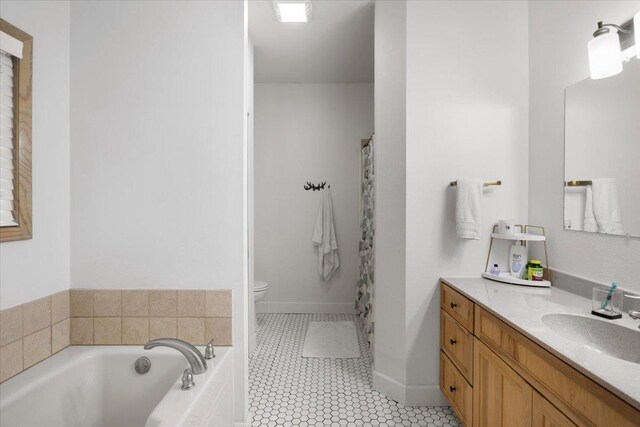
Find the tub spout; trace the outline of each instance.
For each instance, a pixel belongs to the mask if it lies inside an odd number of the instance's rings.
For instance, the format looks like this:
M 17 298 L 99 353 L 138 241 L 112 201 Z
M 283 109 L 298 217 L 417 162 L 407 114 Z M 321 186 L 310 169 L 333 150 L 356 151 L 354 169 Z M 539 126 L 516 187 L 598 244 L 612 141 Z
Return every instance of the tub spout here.
M 145 351 L 159 346 L 172 348 L 182 353 L 188 361 L 191 367 L 191 372 L 195 375 L 203 374 L 207 369 L 207 365 L 203 355 L 196 347 L 189 343 L 182 340 L 169 338 L 161 338 L 148 342 L 144 347 Z

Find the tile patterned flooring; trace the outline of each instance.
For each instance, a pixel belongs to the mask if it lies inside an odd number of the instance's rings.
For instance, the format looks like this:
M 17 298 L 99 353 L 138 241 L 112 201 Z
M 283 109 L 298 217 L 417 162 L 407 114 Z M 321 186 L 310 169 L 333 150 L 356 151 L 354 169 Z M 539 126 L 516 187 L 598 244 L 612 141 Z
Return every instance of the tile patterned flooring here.
M 372 389 L 371 382 L 371 367 L 372 357 L 362 331 L 362 325 L 358 316 L 333 314 L 258 314 L 259 325 L 256 348 L 250 360 L 249 373 L 250 411 L 252 415 L 252 426 L 317 426 L 403 426 L 456 427 L 461 425 L 450 407 L 405 407 L 389 399 Z M 332 359 L 302 358 L 302 350 L 308 325 L 312 321 L 340 321 L 351 320 L 356 323 L 361 357 L 349 359 Z

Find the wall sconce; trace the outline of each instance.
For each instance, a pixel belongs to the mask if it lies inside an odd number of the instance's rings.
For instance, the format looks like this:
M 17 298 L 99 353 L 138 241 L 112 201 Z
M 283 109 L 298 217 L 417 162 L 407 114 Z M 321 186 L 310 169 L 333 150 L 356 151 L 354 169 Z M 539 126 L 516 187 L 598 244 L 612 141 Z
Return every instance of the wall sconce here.
M 635 36 L 635 46 L 637 58 L 639 58 L 640 60 L 640 11 L 639 11 L 634 15 L 633 24 Z
M 597 29 L 593 34 L 593 39 L 588 42 L 588 51 L 591 79 L 600 79 L 610 77 L 619 73 L 622 71 L 622 54 L 619 33 L 626 34 L 631 34 L 630 30 L 621 27 L 615 24 L 604 24 L 600 21 Z M 611 31 L 610 27 L 617 31 Z

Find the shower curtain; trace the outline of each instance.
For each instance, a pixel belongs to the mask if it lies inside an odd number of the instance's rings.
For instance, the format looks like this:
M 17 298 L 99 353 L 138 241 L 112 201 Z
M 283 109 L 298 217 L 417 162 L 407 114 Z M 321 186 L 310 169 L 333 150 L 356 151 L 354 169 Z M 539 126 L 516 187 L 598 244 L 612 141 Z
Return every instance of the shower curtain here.
M 361 234 L 359 245 L 359 254 L 360 258 L 359 277 L 357 284 L 356 309 L 362 320 L 364 327 L 364 331 L 371 347 L 373 347 L 374 327 L 373 302 L 374 294 L 374 248 L 373 244 L 374 238 L 374 198 L 375 194 L 374 181 L 374 142 L 372 137 L 370 141 L 361 151 L 362 178 L 361 191 L 361 220 L 360 224 Z

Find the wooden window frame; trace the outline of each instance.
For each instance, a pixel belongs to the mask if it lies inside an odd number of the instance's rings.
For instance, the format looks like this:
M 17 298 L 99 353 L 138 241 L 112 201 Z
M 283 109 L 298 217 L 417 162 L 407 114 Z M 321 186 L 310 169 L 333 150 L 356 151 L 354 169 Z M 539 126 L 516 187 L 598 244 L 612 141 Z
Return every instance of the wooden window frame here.
M 28 240 L 32 238 L 32 76 L 33 54 L 33 37 L 0 18 L 0 30 L 23 42 L 23 59 L 14 58 L 14 152 L 14 170 L 16 182 L 14 184 L 14 218 L 18 226 L 0 227 L 0 242 L 6 242 L 22 240 Z

